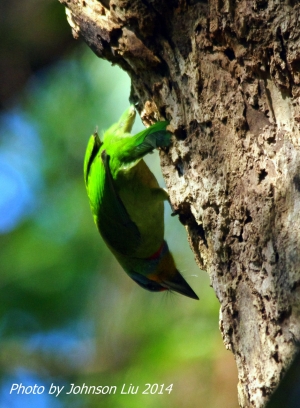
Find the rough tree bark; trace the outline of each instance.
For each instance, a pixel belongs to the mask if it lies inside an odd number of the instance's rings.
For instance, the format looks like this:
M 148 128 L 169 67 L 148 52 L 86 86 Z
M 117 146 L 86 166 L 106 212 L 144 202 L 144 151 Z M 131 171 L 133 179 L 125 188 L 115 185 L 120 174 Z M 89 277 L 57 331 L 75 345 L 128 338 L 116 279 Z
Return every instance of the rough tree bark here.
M 281 378 L 296 349 L 296 341 L 300 339 L 300 216 L 300 86 L 300 7 L 297 0 L 99 0 L 60 0 L 67 8 L 68 19 L 75 37 L 81 35 L 97 55 L 121 66 L 130 76 L 132 81 L 131 100 L 137 103 L 145 124 L 161 117 L 170 120 L 175 136 L 170 152 L 161 154 L 162 168 L 173 205 L 180 213 L 180 221 L 186 226 L 190 243 L 200 268 L 207 270 L 220 303 L 220 326 L 225 345 L 234 353 L 239 373 L 238 398 L 242 407 L 260 407 L 264 405 Z

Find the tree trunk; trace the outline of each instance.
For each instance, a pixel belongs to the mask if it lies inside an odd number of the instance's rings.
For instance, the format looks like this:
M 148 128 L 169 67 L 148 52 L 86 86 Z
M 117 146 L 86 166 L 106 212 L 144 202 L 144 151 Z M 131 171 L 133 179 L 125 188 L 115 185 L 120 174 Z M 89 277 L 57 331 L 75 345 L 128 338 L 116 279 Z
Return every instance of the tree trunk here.
M 132 82 L 131 100 L 137 103 L 145 124 L 158 118 L 170 120 L 175 137 L 168 153 L 161 153 L 162 168 L 173 206 L 179 213 L 180 221 L 186 226 L 190 243 L 200 268 L 208 271 L 212 285 L 221 304 L 220 325 L 225 345 L 234 353 L 239 373 L 238 398 L 242 407 L 260 407 L 264 405 L 285 371 L 296 350 L 296 343 L 300 338 L 300 250 L 300 138 L 300 37 L 299 33 L 300 7 L 297 0 L 168 0 L 59 0 L 67 6 L 68 19 L 75 36 L 82 36 L 97 55 L 121 66 L 130 75 Z

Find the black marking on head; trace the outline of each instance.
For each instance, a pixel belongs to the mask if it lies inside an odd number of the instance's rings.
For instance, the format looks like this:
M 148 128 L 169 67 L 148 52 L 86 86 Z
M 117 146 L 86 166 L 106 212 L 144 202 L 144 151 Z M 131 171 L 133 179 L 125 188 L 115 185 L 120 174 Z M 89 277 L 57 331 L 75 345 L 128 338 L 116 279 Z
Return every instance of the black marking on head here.
M 149 279 L 144 276 L 137 274 L 134 275 L 136 276 L 132 276 L 131 274 L 131 277 L 138 285 L 147 290 L 153 292 L 159 292 L 167 290 L 168 289 L 162 286 L 157 282 Z

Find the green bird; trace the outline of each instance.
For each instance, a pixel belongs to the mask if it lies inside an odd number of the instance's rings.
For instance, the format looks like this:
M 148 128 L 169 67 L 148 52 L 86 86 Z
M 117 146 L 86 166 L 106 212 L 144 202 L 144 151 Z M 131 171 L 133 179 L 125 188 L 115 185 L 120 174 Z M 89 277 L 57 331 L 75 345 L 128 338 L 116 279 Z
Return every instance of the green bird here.
M 102 143 L 97 133 L 90 137 L 87 147 L 84 162 L 84 176 L 87 193 L 95 223 L 104 241 L 127 274 L 140 286 L 150 291 L 158 292 L 167 290 L 174 291 L 194 299 L 199 299 L 177 269 L 172 255 L 164 238 L 164 201 L 169 199 L 168 195 L 164 189 L 160 188 L 155 177 L 142 158 L 156 148 L 169 147 L 171 135 L 166 129 L 168 121 L 160 121 L 135 135 L 130 134 L 136 115 L 134 106 L 130 106 L 122 115 L 119 121 L 111 126 L 104 134 Z

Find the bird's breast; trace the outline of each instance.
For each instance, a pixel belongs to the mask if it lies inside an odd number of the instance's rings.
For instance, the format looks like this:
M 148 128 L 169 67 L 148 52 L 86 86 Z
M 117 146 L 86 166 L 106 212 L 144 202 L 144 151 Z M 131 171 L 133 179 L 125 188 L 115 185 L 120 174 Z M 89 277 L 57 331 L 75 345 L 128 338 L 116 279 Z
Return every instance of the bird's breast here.
M 136 248 L 135 257 L 142 258 L 148 258 L 158 250 L 163 241 L 164 235 L 164 203 L 157 193 L 159 186 L 155 177 L 142 159 L 138 164 L 127 171 L 119 172 L 116 182 L 118 193 L 131 219 L 138 227 L 141 237 L 140 246 Z

